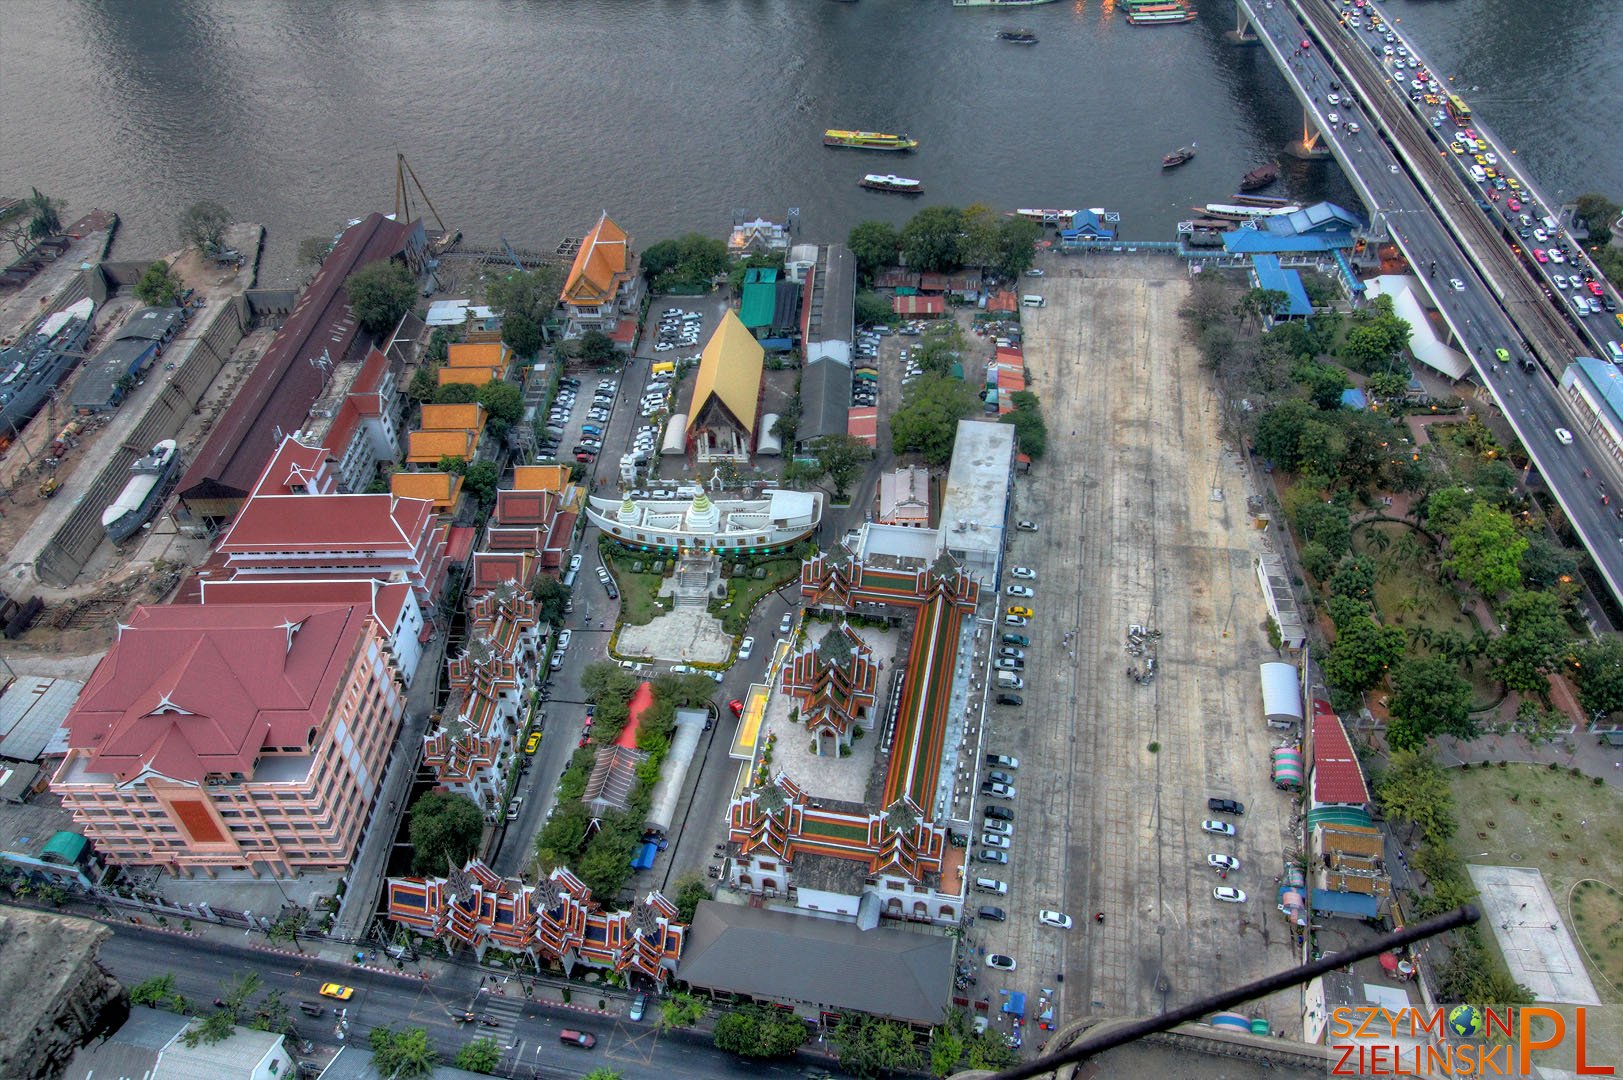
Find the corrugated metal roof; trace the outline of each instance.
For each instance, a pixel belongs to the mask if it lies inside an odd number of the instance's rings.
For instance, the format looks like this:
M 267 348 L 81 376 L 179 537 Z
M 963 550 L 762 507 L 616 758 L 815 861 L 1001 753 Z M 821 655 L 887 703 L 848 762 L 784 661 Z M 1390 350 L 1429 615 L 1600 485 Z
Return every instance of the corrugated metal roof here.
M 803 370 L 801 384 L 801 417 L 795 439 L 801 442 L 821 436 L 846 432 L 851 401 L 851 367 L 831 358 L 822 358 L 806 364 Z
M 1318 803 L 1341 803 L 1358 805 L 1369 802 L 1369 794 L 1361 768 L 1340 719 L 1333 714 L 1324 714 L 1316 712 L 1312 724 L 1313 746 L 1313 802 Z
M 0 755 L 20 761 L 37 761 L 55 741 L 63 751 L 67 747 L 64 726 L 85 685 L 78 681 L 24 675 L 17 678 L 0 698 Z

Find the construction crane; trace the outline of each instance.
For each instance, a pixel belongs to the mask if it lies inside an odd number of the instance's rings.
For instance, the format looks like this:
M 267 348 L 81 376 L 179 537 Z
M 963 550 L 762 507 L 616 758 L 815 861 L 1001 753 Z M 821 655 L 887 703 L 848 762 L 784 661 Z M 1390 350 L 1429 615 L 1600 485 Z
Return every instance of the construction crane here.
M 412 195 L 412 188 L 432 215 L 441 234 L 448 234 L 448 230 L 411 166 L 403 153 L 397 153 L 397 170 L 394 214 L 397 221 L 406 222 L 414 220 L 419 216 Z

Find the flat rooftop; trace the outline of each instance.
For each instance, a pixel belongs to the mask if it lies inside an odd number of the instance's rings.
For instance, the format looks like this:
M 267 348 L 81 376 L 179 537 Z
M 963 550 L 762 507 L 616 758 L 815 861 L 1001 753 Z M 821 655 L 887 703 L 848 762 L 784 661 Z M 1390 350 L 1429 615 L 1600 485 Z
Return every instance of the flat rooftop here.
M 955 549 L 997 552 L 1001 550 L 1014 457 L 1015 430 L 1010 424 L 965 419 L 960 421 L 943 499 L 940 526 L 943 538 Z

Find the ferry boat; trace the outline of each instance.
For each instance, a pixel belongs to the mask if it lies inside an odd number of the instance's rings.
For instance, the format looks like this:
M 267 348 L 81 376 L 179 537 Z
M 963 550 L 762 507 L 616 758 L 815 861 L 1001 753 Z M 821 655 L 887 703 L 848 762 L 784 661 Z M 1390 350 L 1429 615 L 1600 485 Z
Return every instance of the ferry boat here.
M 952 6 L 973 8 L 984 7 L 993 7 L 997 8 L 1035 6 L 1055 2 L 1057 0 L 952 0 Z
M 1291 205 L 1292 200 L 1285 198 L 1270 197 L 1242 194 L 1231 195 L 1231 203 L 1238 206 L 1257 207 L 1275 207 Z
M 148 519 L 161 501 L 166 483 L 174 467 L 177 445 L 176 440 L 164 439 L 155 444 L 149 453 L 137 459 L 130 467 L 131 477 L 117 498 L 105 509 L 101 521 L 108 538 L 117 543 L 136 533 Z
M 82 348 L 89 336 L 94 303 L 90 298 L 83 298 L 67 308 L 44 318 L 33 331 L 8 348 L 0 349 L 0 371 L 6 373 L 0 379 L 0 438 L 13 436 L 32 420 L 51 394 L 68 376 L 84 356 Z
M 1240 181 L 1240 191 L 1245 192 L 1259 190 L 1270 185 L 1278 179 L 1279 173 L 1279 165 L 1275 162 L 1268 162 L 1246 173 Z
M 859 183 L 862 187 L 874 190 L 906 194 L 921 194 L 923 189 L 921 181 L 892 174 L 866 174 Z
M 823 142 L 825 146 L 858 148 L 862 149 L 894 151 L 911 151 L 920 144 L 905 134 L 896 134 L 840 129 L 828 129 L 824 131 Z
M 1238 220 L 1286 216 L 1298 211 L 1302 208 L 1296 204 L 1288 204 L 1280 206 L 1253 206 L 1220 204 L 1216 203 L 1194 208 L 1214 217 Z
M 1181 9 L 1166 11 L 1154 11 L 1144 10 L 1127 12 L 1127 19 L 1130 25 L 1152 25 L 1185 23 L 1195 20 L 1198 14 L 1194 9 Z
M 1176 151 L 1163 157 L 1161 164 L 1163 169 L 1170 169 L 1181 165 L 1192 159 L 1195 155 L 1194 147 L 1181 147 Z
M 1029 29 L 1020 28 L 1000 30 L 996 36 L 998 40 L 1016 44 L 1031 45 L 1038 43 L 1038 39 L 1035 33 Z

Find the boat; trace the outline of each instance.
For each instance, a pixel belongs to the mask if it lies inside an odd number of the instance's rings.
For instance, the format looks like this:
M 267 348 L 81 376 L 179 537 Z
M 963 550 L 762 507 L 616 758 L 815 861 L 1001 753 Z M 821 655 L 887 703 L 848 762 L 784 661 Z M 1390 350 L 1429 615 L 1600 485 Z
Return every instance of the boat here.
M 1181 9 L 1165 11 L 1129 11 L 1126 16 L 1130 25 L 1152 25 L 1185 23 L 1197 19 L 1198 12 L 1192 9 Z
M 1286 216 L 1298 211 L 1302 208 L 1295 203 L 1274 207 L 1266 207 L 1220 204 L 1207 204 L 1203 206 L 1194 208 L 1214 217 L 1238 220 Z
M 45 317 L 33 331 L 8 348 L 0 350 L 0 371 L 7 372 L 0 384 L 0 436 L 13 436 L 33 418 L 50 395 L 66 378 L 83 357 L 83 346 L 89 335 L 94 301 L 84 298 L 65 309 Z
M 1176 151 L 1163 157 L 1161 165 L 1163 169 L 1170 169 L 1181 165 L 1192 159 L 1195 155 L 1194 147 L 1181 147 Z
M 996 36 L 998 40 L 1016 44 L 1031 45 L 1038 43 L 1038 38 L 1032 30 L 1023 28 L 1012 28 L 999 31 Z
M 102 525 L 109 539 L 117 544 L 135 533 L 145 524 L 161 501 L 166 483 L 174 468 L 177 446 L 176 440 L 164 439 L 155 444 L 149 453 L 137 459 L 130 467 L 131 476 L 120 494 L 103 512 Z
M 857 148 L 861 149 L 895 151 L 911 151 L 920 144 L 905 134 L 896 134 L 840 129 L 829 129 L 824 132 L 823 140 L 824 146 Z
M 982 7 L 1018 7 L 1035 6 L 1055 2 L 1057 0 L 952 0 L 952 7 L 958 7 L 977 8 Z
M 1244 194 L 1231 195 L 1231 202 L 1236 205 L 1243 206 L 1268 207 L 1275 207 L 1291 205 L 1292 200 L 1285 198 L 1268 197 Z
M 1268 162 L 1246 173 L 1240 181 L 1240 191 L 1245 192 L 1256 191 L 1268 186 L 1277 180 L 1279 175 L 1279 165 L 1275 162 Z
M 860 186 L 873 190 L 906 194 L 921 194 L 923 189 L 921 181 L 892 174 L 866 174 L 860 182 Z

